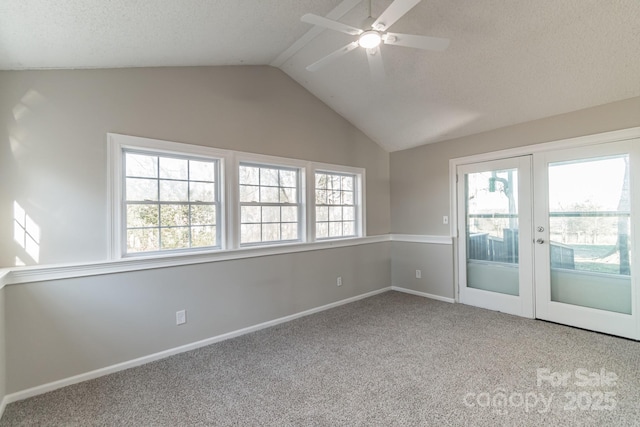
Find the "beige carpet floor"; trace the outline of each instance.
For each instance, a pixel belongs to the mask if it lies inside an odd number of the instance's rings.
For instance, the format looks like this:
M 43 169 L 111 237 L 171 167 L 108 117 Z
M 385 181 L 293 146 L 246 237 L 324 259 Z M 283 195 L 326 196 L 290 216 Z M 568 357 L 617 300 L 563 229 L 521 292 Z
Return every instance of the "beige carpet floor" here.
M 545 322 L 526 319 L 458 304 L 450 304 L 395 292 L 390 292 L 240 337 L 8 405 L 0 426 L 262 426 L 405 426 L 583 425 L 606 426 L 640 425 L 640 343 Z

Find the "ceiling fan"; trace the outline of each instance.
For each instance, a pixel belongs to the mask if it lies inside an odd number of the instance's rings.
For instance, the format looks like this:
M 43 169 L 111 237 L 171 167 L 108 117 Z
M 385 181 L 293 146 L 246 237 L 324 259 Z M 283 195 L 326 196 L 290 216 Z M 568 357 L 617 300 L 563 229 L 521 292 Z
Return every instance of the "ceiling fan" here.
M 300 19 L 304 22 L 358 37 L 357 39 L 306 67 L 307 71 L 316 71 L 325 65 L 359 47 L 365 48 L 373 80 L 380 80 L 384 78 L 385 74 L 380 48 L 381 44 L 416 48 L 425 50 L 442 51 L 449 47 L 449 39 L 416 35 L 393 33 L 386 30 L 422 0 L 394 0 L 377 19 L 371 18 L 371 0 L 369 0 L 369 16 L 362 25 L 365 29 L 356 28 L 346 24 L 313 14 L 306 14 Z

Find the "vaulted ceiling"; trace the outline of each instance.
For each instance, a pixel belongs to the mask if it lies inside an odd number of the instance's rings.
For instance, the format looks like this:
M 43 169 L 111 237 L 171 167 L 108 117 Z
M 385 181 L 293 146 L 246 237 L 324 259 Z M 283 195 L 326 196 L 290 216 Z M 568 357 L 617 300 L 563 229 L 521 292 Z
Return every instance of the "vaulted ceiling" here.
M 267 64 L 278 67 L 390 152 L 471 134 L 637 96 L 640 96 L 640 0 L 561 0 L 511 1 L 497 0 L 423 0 L 390 28 L 395 32 L 442 37 L 452 40 L 446 52 L 435 52 L 385 45 L 380 48 L 387 76 L 382 82 L 372 82 L 365 52 L 357 49 L 315 72 L 306 71 L 306 66 L 353 40 L 354 36 L 316 28 L 299 20 L 306 12 L 326 16 L 359 28 L 369 13 L 369 0 L 35 0 L 1 0 L 0 5 L 0 69 L 97 68 Z M 372 16 L 378 16 L 392 0 L 372 0 Z

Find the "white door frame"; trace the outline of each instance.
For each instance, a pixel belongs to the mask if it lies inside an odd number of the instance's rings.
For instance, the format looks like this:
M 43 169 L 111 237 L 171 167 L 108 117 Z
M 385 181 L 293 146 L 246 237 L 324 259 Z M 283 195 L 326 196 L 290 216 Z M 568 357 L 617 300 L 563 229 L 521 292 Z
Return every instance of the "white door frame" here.
M 455 249 L 459 247 L 460 234 L 458 230 L 458 197 L 457 174 L 458 166 L 468 164 L 520 156 L 530 155 L 547 151 L 591 146 L 613 142 L 636 139 L 640 138 L 640 127 L 626 129 L 548 142 L 450 159 L 449 163 L 450 203 L 450 233 Z M 459 250 L 454 250 L 454 287 L 455 301 L 460 303 L 460 268 L 461 260 Z M 631 186 L 636 189 L 636 194 L 632 198 L 632 211 L 640 214 L 640 197 L 637 193 L 640 188 L 640 172 L 631 175 Z M 633 276 L 632 286 L 633 292 L 632 310 L 640 310 L 640 271 Z M 632 247 L 640 247 L 640 227 L 632 227 Z M 640 268 L 640 250 L 632 254 L 632 267 Z M 636 315 L 636 340 L 640 340 L 640 316 Z M 631 162 L 636 165 L 640 164 L 640 155 L 632 153 Z

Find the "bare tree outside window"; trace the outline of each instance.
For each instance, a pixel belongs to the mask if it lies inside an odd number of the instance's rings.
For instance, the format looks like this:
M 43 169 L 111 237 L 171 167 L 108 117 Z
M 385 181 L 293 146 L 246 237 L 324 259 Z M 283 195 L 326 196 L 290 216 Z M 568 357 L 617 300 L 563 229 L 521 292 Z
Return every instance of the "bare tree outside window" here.
M 218 167 L 218 160 L 184 157 L 174 157 L 153 153 L 126 151 L 124 155 L 124 166 L 125 174 L 124 187 L 126 235 L 126 253 L 137 253 L 195 248 L 215 247 L 219 245 L 217 233 L 217 213 L 219 208 L 217 175 Z
M 240 244 L 254 244 L 266 242 L 296 241 L 300 239 L 300 222 L 299 217 L 300 209 L 299 170 L 292 168 L 284 168 L 250 164 L 241 164 L 239 170 L 239 188 L 241 217 Z
M 316 238 L 319 239 L 355 236 L 357 232 L 356 227 L 356 208 L 355 204 L 356 196 L 356 179 L 355 175 L 342 174 L 327 172 L 315 172 Z

